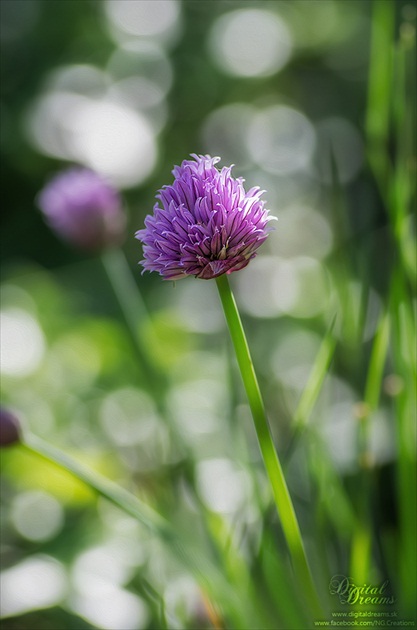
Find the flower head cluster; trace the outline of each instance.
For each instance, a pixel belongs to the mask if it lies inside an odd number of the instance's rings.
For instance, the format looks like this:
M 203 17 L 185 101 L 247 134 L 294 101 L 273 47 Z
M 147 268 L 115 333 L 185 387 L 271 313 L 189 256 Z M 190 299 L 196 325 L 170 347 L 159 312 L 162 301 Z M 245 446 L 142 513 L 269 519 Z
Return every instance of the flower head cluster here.
M 117 191 L 96 173 L 90 170 L 82 168 L 71 168 L 60 173 L 48 183 L 38 196 L 37 202 L 52 229 L 60 236 L 79 247 L 90 250 L 100 250 L 106 247 L 114 245 L 121 241 L 125 231 L 125 218 Z
M 224 167 L 220 170 L 214 165 L 221 159 L 192 154 L 193 160 L 185 160 L 173 169 L 174 181 L 172 185 L 164 186 L 157 195 L 163 207 L 156 203 L 153 214 L 146 217 L 145 228 L 136 232 L 136 237 L 143 243 L 144 259 L 142 263 L 144 270 L 156 271 L 166 280 L 176 280 L 191 275 L 203 279 L 209 279 L 244 268 L 255 255 L 257 250 L 267 237 L 270 230 L 267 224 L 271 218 L 264 208 L 264 202 L 260 198 L 263 192 L 257 186 L 245 192 L 242 178 L 234 178 L 231 174 L 231 167 Z

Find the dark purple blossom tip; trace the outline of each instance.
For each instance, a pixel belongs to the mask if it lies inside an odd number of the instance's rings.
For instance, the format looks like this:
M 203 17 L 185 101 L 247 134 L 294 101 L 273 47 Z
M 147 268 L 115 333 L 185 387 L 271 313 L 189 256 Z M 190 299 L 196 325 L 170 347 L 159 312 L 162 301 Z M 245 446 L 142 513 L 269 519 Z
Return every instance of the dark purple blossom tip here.
M 51 228 L 62 238 L 81 248 L 96 251 L 120 243 L 123 239 L 125 228 L 125 217 L 118 192 L 98 174 L 90 170 L 82 168 L 71 168 L 60 173 L 51 180 L 38 195 L 37 202 Z
M 260 197 L 264 193 L 257 186 L 245 192 L 242 178 L 234 178 L 231 174 L 232 167 L 223 167 L 220 171 L 215 165 L 221 158 L 192 154 L 193 160 L 185 160 L 173 170 L 174 184 L 165 186 L 158 193 L 153 215 L 148 215 L 145 220 L 145 228 L 136 232 L 135 237 L 143 243 L 144 258 L 141 262 L 145 270 L 158 272 L 165 280 L 177 280 L 190 275 L 203 279 L 212 279 L 225 273 L 229 274 L 244 268 L 255 255 L 258 248 L 266 239 L 270 230 L 268 223 L 273 217 L 269 216 Z
M 20 424 L 17 418 L 10 410 L 0 407 L 0 447 L 10 446 L 19 442 L 20 442 L 21 431 Z

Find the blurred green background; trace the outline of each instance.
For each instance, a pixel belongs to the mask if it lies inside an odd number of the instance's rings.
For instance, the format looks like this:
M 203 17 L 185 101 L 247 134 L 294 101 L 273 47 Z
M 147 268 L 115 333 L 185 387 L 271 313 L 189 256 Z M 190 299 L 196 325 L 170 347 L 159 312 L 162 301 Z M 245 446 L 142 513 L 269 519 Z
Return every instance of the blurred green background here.
M 2 604 L 4 629 L 108 628 L 114 630 L 170 628 L 310 628 L 316 620 L 305 610 L 291 571 L 240 380 L 231 351 L 214 283 L 186 279 L 173 286 L 152 274 L 140 275 L 141 245 L 132 237 L 153 207 L 156 190 L 172 180 L 171 169 L 193 152 L 220 155 L 223 165 L 235 164 L 234 174 L 266 190 L 267 206 L 279 221 L 255 261 L 230 279 L 242 314 L 277 448 L 283 462 L 316 584 L 324 602 L 326 620 L 343 605 L 328 590 L 333 575 L 349 575 L 356 585 L 385 583 L 396 604 L 350 607 L 348 611 L 398 612 L 398 618 L 416 622 L 415 609 L 415 251 L 415 44 L 416 2 L 383 0 L 179 1 L 1 0 L 2 237 L 2 401 L 17 413 L 26 427 L 137 494 L 169 519 L 182 536 L 214 561 L 241 603 L 242 611 L 227 595 L 210 602 L 195 579 L 160 540 L 67 475 L 14 447 L 2 453 Z M 59 241 L 42 219 L 34 198 L 52 174 L 76 162 L 105 174 L 122 192 L 129 222 L 123 256 L 118 252 L 103 259 L 86 255 Z M 125 278 L 133 327 L 129 330 L 111 284 L 111 269 Z M 134 335 L 143 346 L 138 358 Z

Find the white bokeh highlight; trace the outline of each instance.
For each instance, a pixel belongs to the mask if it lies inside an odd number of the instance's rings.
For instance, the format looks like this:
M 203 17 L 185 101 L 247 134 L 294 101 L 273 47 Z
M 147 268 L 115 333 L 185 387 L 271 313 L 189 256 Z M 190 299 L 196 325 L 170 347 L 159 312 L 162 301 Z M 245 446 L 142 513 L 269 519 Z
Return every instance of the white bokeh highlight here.
M 117 43 L 121 43 L 130 37 L 136 38 L 155 39 L 166 45 L 173 43 L 179 35 L 180 29 L 180 3 L 176 0 L 107 0 L 104 5 L 105 13 L 111 35 Z
M 126 187 L 142 181 L 151 173 L 155 165 L 157 152 L 153 129 L 145 117 L 138 112 L 125 105 L 104 100 L 83 103 L 73 110 L 73 116 L 69 140 L 69 147 L 75 154 L 81 157 L 86 165 L 116 181 L 119 186 Z
M 165 96 L 172 86 L 173 80 L 173 73 L 172 64 L 168 55 L 164 49 L 156 42 L 152 40 L 140 40 L 130 41 L 119 47 L 117 47 L 110 57 L 107 64 L 106 70 L 115 82 L 127 78 L 145 78 L 149 81 L 158 86 Z
M 315 132 L 313 126 L 304 114 L 290 107 L 282 105 L 273 105 L 258 112 L 250 125 L 247 134 L 248 148 L 256 163 L 267 171 L 277 175 L 289 175 L 309 168 L 315 147 Z
M 29 491 L 17 495 L 13 501 L 11 508 L 11 519 L 15 528 L 20 535 L 29 540 L 41 542 L 51 539 L 58 534 L 64 523 L 64 511 L 60 503 L 51 495 L 42 491 Z
M 48 608 L 58 604 L 65 598 L 67 591 L 67 580 L 64 568 L 61 564 L 49 556 L 39 555 L 33 555 L 18 564 L 2 572 L 0 576 L 0 592 L 1 608 L 3 617 L 22 614 L 32 610 Z
M 322 260 L 331 252 L 333 245 L 333 235 L 331 227 L 327 219 L 314 208 L 302 204 L 282 207 L 277 211 L 278 219 L 275 230 L 269 235 L 267 243 L 271 251 L 277 251 L 283 258 L 290 258 L 298 256 L 306 256 Z
M 291 55 L 292 49 L 292 38 L 289 29 L 283 20 L 274 12 L 261 9 L 249 8 L 251 9 L 241 9 L 224 14 L 215 21 L 209 36 L 209 50 L 214 60 L 220 69 L 229 74 L 242 77 L 264 77 L 273 75 L 286 65 Z
M 140 630 L 146 626 L 149 620 L 149 611 L 144 601 L 138 596 L 128 591 L 124 587 L 132 578 L 136 569 L 136 563 L 140 559 L 136 548 L 127 552 L 126 543 L 132 544 L 132 540 L 124 540 L 120 533 L 118 537 L 107 541 L 101 545 L 91 547 L 78 555 L 73 564 L 71 572 L 71 578 L 74 590 L 70 600 L 70 606 L 78 614 L 91 623 L 106 630 L 121 628 L 125 630 Z
M 71 605 L 76 613 L 94 625 L 105 630 L 113 630 L 116 628 L 123 628 L 123 630 L 141 630 L 146 627 L 149 621 L 149 612 L 147 607 L 143 600 L 136 595 L 130 592 L 111 584 L 109 584 L 104 593 L 98 595 L 94 595 L 85 590 L 84 594 L 75 596 L 72 600 Z
M 325 269 L 321 263 L 313 258 L 302 256 L 286 259 L 276 256 L 264 255 L 257 258 L 244 270 L 240 274 L 236 274 L 236 284 L 239 303 L 244 311 L 254 317 L 267 318 L 272 318 L 282 315 L 288 315 L 301 319 L 314 317 L 325 311 L 328 305 L 330 291 L 329 280 Z
M 224 458 L 214 458 L 210 459 L 201 460 L 197 463 L 196 478 L 197 488 L 200 495 L 207 507 L 215 512 L 226 514 L 232 514 L 246 506 L 250 499 L 252 490 L 251 483 L 251 479 L 246 471 L 237 467 L 231 460 Z
M 14 307 L 10 307 L 2 310 L 0 314 L 0 333 L 1 337 L 0 348 L 0 362 L 1 374 L 14 377 L 26 377 L 33 373 L 40 365 L 44 357 L 46 348 L 45 339 L 42 331 L 36 319 L 30 314 L 22 309 Z
M 217 300 L 216 288 L 213 283 L 185 283 L 180 283 L 176 286 L 175 301 L 175 310 L 178 317 L 186 329 L 193 332 L 209 334 L 217 332 L 223 329 L 225 325 L 223 314 Z
M 247 130 L 257 110 L 253 106 L 242 103 L 234 103 L 226 105 L 215 110 L 207 117 L 203 124 L 201 135 L 206 151 L 213 156 L 221 156 L 222 160 L 222 164 L 227 165 L 237 162 L 240 168 L 252 165 L 252 156 L 246 140 Z
M 154 404 L 151 398 L 143 391 L 126 387 L 109 393 L 104 399 L 100 411 L 100 420 L 104 430 L 114 443 L 120 446 L 136 445 L 154 439 L 159 427 L 159 423 Z
M 154 129 L 145 115 L 122 103 L 115 102 L 110 98 L 93 98 L 73 92 L 51 91 L 40 97 L 28 115 L 27 128 L 29 138 L 38 150 L 50 156 L 77 161 L 107 177 L 113 183 L 121 188 L 131 187 L 144 181 L 153 170 L 157 157 L 157 147 Z

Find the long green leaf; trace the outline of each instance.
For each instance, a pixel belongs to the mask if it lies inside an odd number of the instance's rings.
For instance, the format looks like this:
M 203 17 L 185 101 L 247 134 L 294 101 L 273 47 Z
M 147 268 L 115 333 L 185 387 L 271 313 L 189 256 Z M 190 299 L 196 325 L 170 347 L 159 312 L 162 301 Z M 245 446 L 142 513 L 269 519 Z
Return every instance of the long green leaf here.
M 165 543 L 168 549 L 180 562 L 184 568 L 191 572 L 202 588 L 216 604 L 223 604 L 225 610 L 230 610 L 230 615 L 234 620 L 235 627 L 244 628 L 248 617 L 253 619 L 254 615 L 249 602 L 241 600 L 238 595 L 212 562 L 197 549 L 184 542 L 167 520 L 145 503 L 107 478 L 103 477 L 48 443 L 33 435 L 27 433 L 22 440 L 21 447 L 27 451 L 73 474 L 77 479 L 81 480 L 100 495 L 134 518 Z

